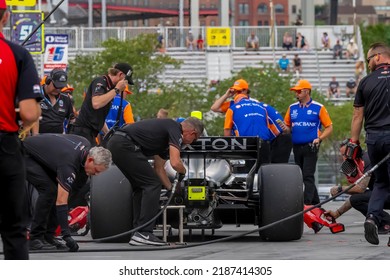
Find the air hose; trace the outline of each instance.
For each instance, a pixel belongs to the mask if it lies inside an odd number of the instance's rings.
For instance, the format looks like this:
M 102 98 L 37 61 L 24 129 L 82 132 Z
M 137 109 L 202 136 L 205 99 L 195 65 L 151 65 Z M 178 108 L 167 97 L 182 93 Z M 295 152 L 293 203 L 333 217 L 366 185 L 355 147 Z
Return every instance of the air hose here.
M 278 224 L 302 215 L 333 200 L 351 189 L 373 173 L 377 168 L 390 158 L 390 152 L 379 162 L 369 170 L 362 175 L 357 181 L 350 185 L 344 190 L 334 196 L 327 199 L 322 202 L 312 206 L 304 210 L 274 222 L 250 231 L 217 239 L 204 242 L 195 243 L 191 244 L 178 245 L 172 244 L 169 246 L 140 246 L 128 248 L 110 249 L 110 251 L 154 251 L 165 250 L 180 249 L 196 247 L 202 246 L 215 243 L 228 241 L 232 240 L 257 232 L 267 229 Z M 156 219 L 165 209 L 169 204 L 173 196 L 176 186 L 179 182 L 173 184 L 172 192 L 165 207 L 150 221 L 147 223 L 130 231 L 113 236 L 108 237 L 94 240 L 100 242 L 109 240 L 127 235 L 150 223 Z M 84 249 L 79 252 L 93 252 L 102 251 L 102 249 L 96 249 L 98 250 L 90 249 Z M 52 251 L 49 253 L 60 253 L 64 251 Z

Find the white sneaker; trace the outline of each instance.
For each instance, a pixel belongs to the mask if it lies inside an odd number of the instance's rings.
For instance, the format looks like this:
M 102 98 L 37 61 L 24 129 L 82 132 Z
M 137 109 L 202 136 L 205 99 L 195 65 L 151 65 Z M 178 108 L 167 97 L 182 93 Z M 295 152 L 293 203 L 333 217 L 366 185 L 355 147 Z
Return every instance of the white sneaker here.
M 142 245 L 148 245 L 163 246 L 168 244 L 155 236 L 151 233 L 147 232 L 135 232 L 131 239 L 129 243 L 131 245 L 137 246 Z

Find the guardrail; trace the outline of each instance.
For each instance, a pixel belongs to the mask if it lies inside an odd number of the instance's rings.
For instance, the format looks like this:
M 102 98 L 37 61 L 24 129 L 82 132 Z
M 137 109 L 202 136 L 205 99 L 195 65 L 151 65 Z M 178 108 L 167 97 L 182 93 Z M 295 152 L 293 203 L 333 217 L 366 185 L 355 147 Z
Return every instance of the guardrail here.
M 103 28 L 99 27 L 88 28 L 90 27 L 61 27 L 57 28 L 49 27 L 45 27 L 45 34 L 68 34 L 70 42 L 69 49 L 95 49 L 101 47 L 101 43 L 110 38 L 114 38 L 120 40 L 132 39 L 140 34 L 156 34 L 156 41 L 159 31 L 164 36 L 166 50 L 186 49 L 186 38 L 190 30 L 191 30 L 196 42 L 199 34 L 203 37 L 206 50 L 217 49 L 219 47 L 212 47 L 207 44 L 208 39 L 206 35 L 207 27 L 107 27 Z M 289 32 L 294 39 L 298 32 L 304 35 L 309 44 L 310 48 L 321 49 L 321 39 L 322 33 L 327 32 L 330 38 L 332 47 L 339 38 L 345 47 L 354 35 L 354 30 L 352 25 L 346 25 L 344 26 L 279 26 L 275 27 L 275 48 L 282 48 L 284 32 Z M 272 49 L 271 38 L 272 27 L 268 26 L 231 26 L 230 45 L 222 47 L 225 49 L 244 49 L 247 38 L 252 32 L 259 38 L 259 48 Z M 4 33 L 7 39 L 11 37 L 11 32 L 10 28 L 5 28 Z M 360 29 L 357 33 L 357 44 L 361 47 Z

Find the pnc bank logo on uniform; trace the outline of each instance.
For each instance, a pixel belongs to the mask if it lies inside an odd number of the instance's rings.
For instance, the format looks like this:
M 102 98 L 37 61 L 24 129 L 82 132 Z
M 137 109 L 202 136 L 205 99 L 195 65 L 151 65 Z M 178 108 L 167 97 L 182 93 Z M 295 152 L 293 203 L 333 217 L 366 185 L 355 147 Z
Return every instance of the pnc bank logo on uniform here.
M 292 125 L 292 127 L 296 127 L 294 126 L 301 127 L 315 127 L 316 125 L 316 123 L 310 122 L 293 122 Z

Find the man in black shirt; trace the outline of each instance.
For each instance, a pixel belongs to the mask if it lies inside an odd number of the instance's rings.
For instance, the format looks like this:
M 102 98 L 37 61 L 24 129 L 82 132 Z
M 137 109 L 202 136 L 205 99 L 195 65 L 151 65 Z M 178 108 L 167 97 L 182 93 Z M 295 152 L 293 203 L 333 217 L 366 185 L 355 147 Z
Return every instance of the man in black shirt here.
M 0 109 L 0 220 L 0 233 L 3 243 L 4 259 L 9 260 L 24 260 L 29 259 L 27 234 L 28 214 L 27 210 L 28 206 L 26 193 L 25 180 L 26 176 L 25 163 L 22 153 L 21 141 L 18 136 L 19 125 L 17 121 L 16 109 L 17 109 L 24 132 L 29 131 L 34 122 L 38 121 L 40 114 L 39 102 L 41 98 L 38 74 L 31 55 L 25 48 L 6 40 L 3 34 L 3 28 L 7 23 L 10 13 L 7 9 L 5 0 L 0 0 L 0 98 L 1 102 Z
M 367 55 L 367 63 L 371 73 L 362 79 L 359 83 L 354 102 L 354 108 L 351 129 L 351 137 L 350 142 L 353 144 L 359 144 L 359 136 L 364 122 L 364 127 L 366 131 L 366 142 L 371 163 L 374 167 L 386 155 L 390 153 L 390 112 L 389 107 L 390 103 L 389 94 L 390 64 L 390 48 L 386 45 L 382 43 L 375 43 L 370 46 Z M 390 183 L 390 160 L 377 167 L 374 174 L 376 179 L 373 187 L 373 191 L 369 202 L 367 215 L 364 225 L 366 239 L 369 243 L 379 245 L 378 232 L 378 228 L 382 220 L 381 213 L 383 209 L 384 203 L 388 196 Z
M 126 63 L 116 63 L 113 67 L 108 69 L 108 75 L 101 76 L 94 79 L 88 87 L 85 98 L 82 104 L 81 109 L 70 131 L 71 134 L 76 134 L 84 137 L 89 140 L 93 147 L 96 145 L 96 138 L 99 132 L 103 128 L 106 117 L 111 107 L 112 101 L 116 95 L 124 91 L 128 84 L 133 85 L 132 76 L 132 69 L 130 65 Z
M 89 175 L 96 175 L 106 170 L 111 162 L 111 153 L 102 147 L 95 147 L 90 149 L 90 143 L 84 138 L 76 135 L 56 134 L 41 134 L 39 135 L 30 137 L 25 140 L 24 144 L 26 152 L 27 180 L 36 188 L 39 193 L 35 208 L 30 236 L 30 250 L 49 250 L 59 247 L 53 235 L 47 235 L 47 226 L 50 212 L 55 210 L 63 238 L 70 251 L 78 251 L 78 244 L 72 239 L 68 225 L 68 195 L 74 185 L 85 183 Z
M 171 119 L 150 119 L 126 125 L 117 131 L 108 142 L 108 148 L 112 153 L 114 162 L 130 182 L 133 190 L 133 227 L 135 228 L 143 225 L 152 219 L 157 213 L 159 209 L 159 200 L 162 184 L 166 189 L 171 189 L 171 183 L 165 172 L 164 165 L 168 157 L 173 168 L 182 176 L 187 172 L 180 158 L 180 152 L 182 144 L 189 144 L 199 138 L 203 131 L 204 127 L 202 122 L 193 116 L 179 123 Z M 132 245 L 165 245 L 165 243 L 153 234 L 154 223 L 153 222 L 147 226 L 143 227 L 133 235 L 129 243 Z M 154 156 L 154 169 L 149 165 L 148 158 Z
M 32 134 L 35 135 L 39 133 L 64 133 L 64 121 L 69 119 L 73 111 L 72 102 L 68 95 L 62 93 L 61 91 L 67 84 L 67 73 L 60 68 L 54 68 L 46 78 L 45 83 L 42 87 L 44 95 L 44 97 L 40 104 L 42 113 L 40 121 L 32 129 Z

